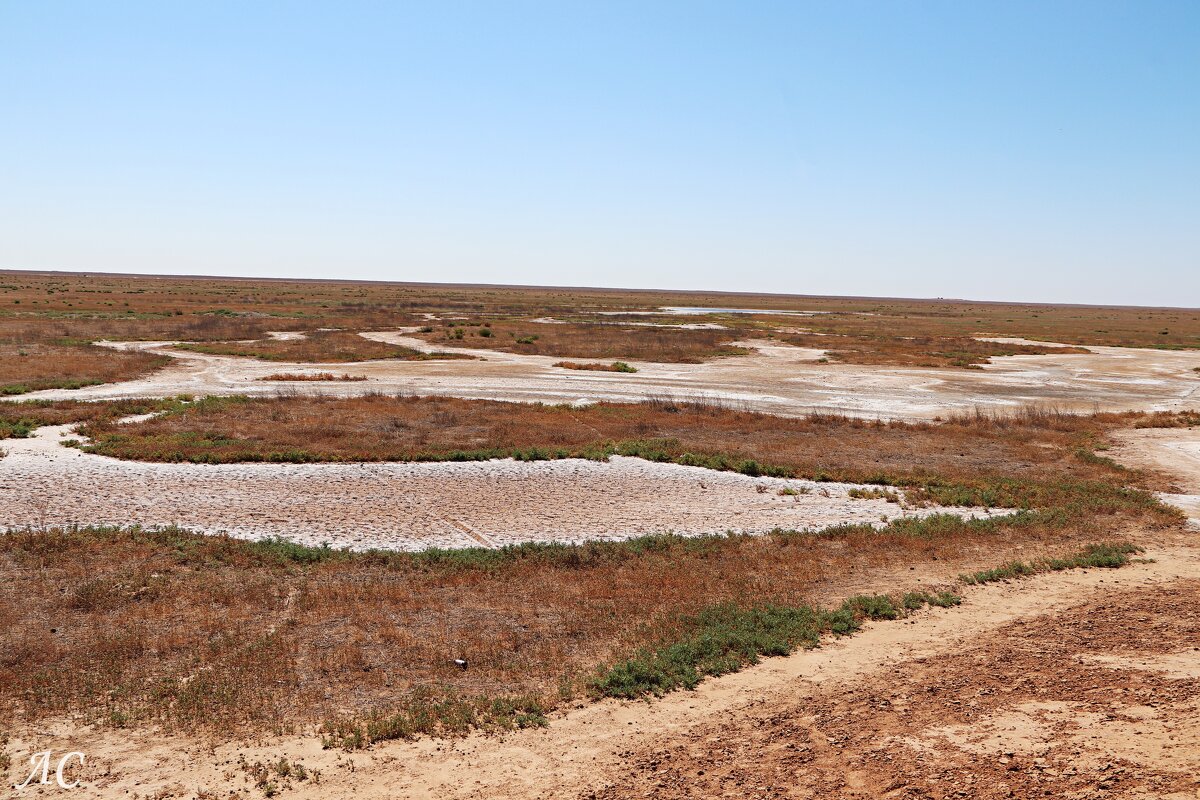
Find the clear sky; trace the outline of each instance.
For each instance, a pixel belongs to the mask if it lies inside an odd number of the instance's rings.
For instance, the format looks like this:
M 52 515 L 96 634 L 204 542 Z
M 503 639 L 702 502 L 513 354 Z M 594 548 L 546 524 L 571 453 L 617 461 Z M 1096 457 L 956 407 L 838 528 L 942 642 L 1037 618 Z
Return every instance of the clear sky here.
M 749 2 L 520 2 L 73 2 L 0 0 L 0 266 L 10 268 L 673 288 L 1200 306 L 1200 2 L 975 2 Z

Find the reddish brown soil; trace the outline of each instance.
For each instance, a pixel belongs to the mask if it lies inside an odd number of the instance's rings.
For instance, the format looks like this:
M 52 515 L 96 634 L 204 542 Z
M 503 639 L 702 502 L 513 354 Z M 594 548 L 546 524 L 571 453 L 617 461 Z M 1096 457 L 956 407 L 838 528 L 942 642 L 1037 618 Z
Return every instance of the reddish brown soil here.
M 1200 685 L 1200 581 L 1190 580 L 1139 592 L 1096 596 L 1066 613 L 1012 622 L 957 652 L 904 661 L 849 682 L 828 686 L 810 695 L 778 696 L 775 702 L 717 725 L 691 730 L 668 745 L 630 754 L 627 776 L 590 797 L 714 798 L 719 797 L 808 798 L 961 798 L 1153 796 L 1196 793 L 1200 729 L 1196 716 Z

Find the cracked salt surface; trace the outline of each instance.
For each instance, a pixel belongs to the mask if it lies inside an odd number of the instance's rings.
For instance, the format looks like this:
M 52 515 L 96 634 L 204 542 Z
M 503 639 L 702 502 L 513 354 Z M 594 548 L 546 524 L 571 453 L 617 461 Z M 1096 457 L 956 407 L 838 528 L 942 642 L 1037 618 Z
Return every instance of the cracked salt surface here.
M 87 454 L 59 443 L 71 434 L 69 425 L 39 428 L 31 438 L 6 441 L 7 456 L 0 460 L 0 526 L 95 524 L 158 526 L 176 525 L 207 534 L 221 532 L 244 538 L 284 537 L 305 544 L 328 543 L 336 547 L 418 550 L 430 547 L 500 546 L 522 542 L 616 540 L 644 534 L 671 532 L 693 535 L 733 532 L 763 533 L 775 529 L 819 529 L 842 523 L 882 524 L 883 517 L 922 516 L 946 509 L 902 509 L 896 504 L 848 497 L 852 484 L 761 478 L 622 457 L 603 463 L 577 459 L 542 462 L 495 461 L 458 463 L 268 464 L 199 465 L 134 462 Z M 955 513 L 980 517 L 1002 512 L 973 509 L 950 509 Z M 783 497 L 776 492 L 785 486 L 809 493 Z

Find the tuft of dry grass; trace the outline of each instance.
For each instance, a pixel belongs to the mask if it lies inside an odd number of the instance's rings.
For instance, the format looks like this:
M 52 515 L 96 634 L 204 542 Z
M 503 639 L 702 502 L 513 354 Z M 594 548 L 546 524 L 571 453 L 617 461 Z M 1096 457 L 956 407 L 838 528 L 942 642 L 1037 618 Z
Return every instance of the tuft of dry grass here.
M 432 360 L 472 358 L 468 355 L 442 352 L 424 353 L 415 349 L 368 339 L 350 331 L 314 331 L 299 339 L 270 339 L 246 342 L 180 343 L 176 348 L 210 354 L 252 357 L 264 360 L 306 363 L 343 363 L 387 359 L 412 360 Z
M 1133 428 L 1162 428 L 1193 427 L 1200 426 L 1200 412 L 1190 411 L 1180 412 L 1154 412 L 1140 415 L 1133 420 Z

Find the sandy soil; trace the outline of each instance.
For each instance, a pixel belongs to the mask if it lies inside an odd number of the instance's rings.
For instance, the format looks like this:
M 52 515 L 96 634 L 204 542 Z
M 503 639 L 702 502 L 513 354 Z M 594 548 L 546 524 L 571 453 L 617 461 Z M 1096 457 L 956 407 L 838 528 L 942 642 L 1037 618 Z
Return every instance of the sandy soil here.
M 320 782 L 276 781 L 282 797 L 440 798 L 817 797 L 825 798 L 932 797 L 1195 797 L 1200 757 L 1200 672 L 1195 648 L 1200 634 L 1200 552 L 1175 541 L 1150 550 L 1152 560 L 1117 570 L 1074 571 L 973 589 L 958 609 L 926 611 L 906 622 L 874 623 L 855 636 L 714 680 L 654 702 L 602 702 L 554 715 L 550 728 L 452 741 L 390 742 L 356 754 L 322 749 L 316 737 L 282 737 L 251 743 L 210 743 L 186 735 L 81 729 L 67 721 L 13 731 L 11 780 L 24 780 L 20 759 L 35 749 L 82 750 L 89 758 L 78 797 L 196 797 L 261 796 L 239 761 L 272 763 L 283 757 L 320 772 Z
M 498 546 L 523 541 L 576 541 L 625 538 L 646 533 L 674 532 L 692 534 L 822 528 L 841 523 L 881 524 L 885 518 L 933 513 L 937 508 L 903 510 L 896 504 L 848 497 L 849 484 L 761 478 L 621 457 L 602 463 L 578 459 L 543 462 L 496 461 L 459 463 L 283 464 L 196 465 L 133 462 L 86 454 L 59 443 L 71 435 L 69 425 L 39 428 L 31 438 L 5 441 L 7 456 L 0 460 L 0 527 L 78 523 L 159 526 L 175 524 L 200 532 L 223 532 L 243 537 L 283 536 L 298 542 L 356 548 L 421 549 L 428 547 Z M 981 509 L 954 509 L 955 513 L 982 516 L 991 513 Z M 778 495 L 786 485 L 808 494 Z
M 522 401 L 585 402 L 600 400 L 638 401 L 652 395 L 719 397 L 736 405 L 781 414 L 801 414 L 817 408 L 874 416 L 924 418 L 977 408 L 1007 408 L 1036 402 L 1079 411 L 1134 409 L 1143 410 L 1200 409 L 1200 352 L 1094 347 L 1091 353 L 1000 357 L 982 370 L 885 368 L 816 363 L 823 351 L 755 340 L 737 343 L 756 349 L 751 355 L 718 359 L 701 364 L 635 363 L 637 374 L 571 371 L 553 367 L 558 358 L 466 349 L 481 360 L 423 361 L 373 361 L 339 366 L 340 370 L 369 380 L 355 383 L 320 382 L 302 386 L 260 380 L 273 373 L 328 370 L 321 365 L 284 363 L 172 350 L 164 342 L 109 343 L 115 348 L 144 350 L 174 356 L 177 362 L 141 380 L 74 390 L 52 390 L 27 394 L 22 398 L 93 399 L 172 396 L 178 394 L 271 394 L 282 390 L 345 395 L 382 391 Z M 363 334 L 369 338 L 426 350 L 434 349 L 428 343 L 395 331 Z

